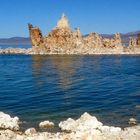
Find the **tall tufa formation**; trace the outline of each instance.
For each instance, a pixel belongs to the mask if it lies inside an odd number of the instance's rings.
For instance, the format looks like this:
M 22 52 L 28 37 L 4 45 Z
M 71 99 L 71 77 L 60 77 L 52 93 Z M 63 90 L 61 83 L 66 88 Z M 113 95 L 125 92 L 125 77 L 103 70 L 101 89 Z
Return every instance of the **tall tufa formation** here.
M 138 47 L 140 47 L 140 33 L 138 33 L 137 42 Z
M 44 38 L 46 47 L 49 48 L 47 49 L 51 51 L 49 52 L 55 52 L 66 53 L 67 50 L 71 50 L 69 49 L 72 48 L 73 44 L 73 33 L 70 27 L 67 19 L 65 15 L 63 14 L 59 21 L 57 22 L 57 26 Z
M 43 37 L 41 32 L 39 28 L 37 27 L 33 27 L 33 25 L 32 24 L 28 24 L 29 32 L 32 45 L 33 48 L 37 48 L 40 47 L 43 42 Z
M 122 46 L 122 41 L 120 33 L 116 33 L 114 37 L 114 43 L 117 48 L 118 45 L 118 47 Z
M 73 33 L 74 36 L 78 38 L 81 38 L 82 37 L 81 33 L 80 28 L 75 28 L 75 31 Z
M 57 23 L 57 27 L 56 28 L 62 29 L 63 28 L 70 29 L 69 23 L 68 20 L 64 14 L 63 13 L 60 19 Z
M 70 27 L 69 22 L 67 18 L 63 13 L 62 15 L 58 22 L 57 23 L 56 27 L 50 32 L 49 32 L 47 36 L 42 36 L 42 34 L 39 28 L 38 27 L 34 27 L 30 24 L 28 25 L 29 29 L 30 36 L 32 44 L 32 51 L 36 53 L 47 54 L 45 53 L 54 54 L 97 54 L 119 54 L 125 52 L 123 51 L 130 52 L 135 52 L 132 50 L 135 50 L 136 53 L 138 49 L 129 49 L 132 48 L 135 46 L 140 46 L 140 33 L 138 36 L 137 40 L 131 39 L 130 38 L 129 47 L 123 47 L 121 37 L 122 36 L 118 33 L 115 34 L 114 37 L 104 37 L 100 35 L 97 33 L 90 33 L 90 34 L 86 36 L 82 36 L 82 35 L 79 28 L 76 28 L 73 33 Z
M 135 50 L 138 48 L 140 48 L 140 32 L 137 36 L 137 38 L 134 38 L 130 37 L 129 40 L 129 48 L 128 46 L 129 49 L 134 51 Z
M 131 48 L 135 48 L 137 45 L 137 39 L 130 37 L 129 42 L 129 47 Z

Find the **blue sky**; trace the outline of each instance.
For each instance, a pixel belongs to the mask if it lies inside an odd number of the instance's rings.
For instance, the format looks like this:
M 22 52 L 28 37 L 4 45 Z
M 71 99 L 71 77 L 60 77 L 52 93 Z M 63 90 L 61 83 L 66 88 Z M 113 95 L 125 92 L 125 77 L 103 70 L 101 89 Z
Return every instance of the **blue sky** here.
M 72 30 L 76 27 L 80 27 L 82 34 L 86 34 L 91 32 L 106 33 L 111 33 L 120 32 L 124 33 L 133 31 L 140 30 L 140 0 L 0 0 L 0 38 L 10 37 L 17 36 L 23 36 L 27 37 L 28 33 L 27 24 L 30 23 L 41 28 L 43 34 L 46 34 L 55 26 L 57 21 L 60 17 L 62 13 L 65 13 L 69 20 Z

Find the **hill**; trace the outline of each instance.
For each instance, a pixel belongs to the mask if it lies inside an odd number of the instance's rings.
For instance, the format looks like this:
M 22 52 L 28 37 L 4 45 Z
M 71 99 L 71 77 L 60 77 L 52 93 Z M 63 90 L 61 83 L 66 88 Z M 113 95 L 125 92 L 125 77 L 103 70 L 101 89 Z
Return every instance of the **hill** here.
M 13 37 L 11 38 L 1 38 L 0 40 L 0 44 L 4 45 L 9 44 L 30 44 L 30 39 L 27 37 Z
M 4 45 L 9 44 L 31 44 L 30 41 L 31 40 L 27 37 L 14 37 L 10 38 L 1 38 L 0 40 L 0 44 Z M 140 31 L 134 31 L 136 32 L 132 32 L 121 34 L 122 40 L 124 45 L 125 43 L 127 45 L 129 41 L 129 38 L 132 37 L 136 38 L 138 34 L 139 32 L 140 34 Z M 102 37 L 111 38 L 113 37 L 113 34 L 101 34 Z M 86 34 L 85 36 L 87 36 Z

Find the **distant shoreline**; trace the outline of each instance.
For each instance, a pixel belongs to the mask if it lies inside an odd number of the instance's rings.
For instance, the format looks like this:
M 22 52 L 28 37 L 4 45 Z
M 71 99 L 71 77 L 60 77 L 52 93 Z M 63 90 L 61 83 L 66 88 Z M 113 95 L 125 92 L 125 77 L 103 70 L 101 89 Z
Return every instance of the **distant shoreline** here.
M 21 54 L 25 55 L 23 54 L 28 55 L 140 55 L 140 52 L 124 52 L 120 53 L 116 52 L 95 52 L 87 53 L 89 52 L 81 53 L 77 53 L 79 52 L 75 53 L 77 52 L 71 53 L 54 53 L 50 52 L 50 53 L 39 52 L 39 53 L 33 50 L 35 49 L 31 48 L 0 48 L 0 54 Z

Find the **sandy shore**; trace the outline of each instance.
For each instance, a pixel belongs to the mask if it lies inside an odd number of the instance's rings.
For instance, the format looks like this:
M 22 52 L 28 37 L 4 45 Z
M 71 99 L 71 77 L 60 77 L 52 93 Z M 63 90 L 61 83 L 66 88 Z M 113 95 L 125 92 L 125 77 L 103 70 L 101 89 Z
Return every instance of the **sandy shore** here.
M 12 117 L 9 115 L 2 112 L 0 112 L 0 140 L 140 140 L 140 125 L 136 125 L 132 127 L 128 127 L 123 129 L 119 127 L 110 126 L 106 126 L 95 117 L 87 113 L 84 113 L 79 119 L 75 120 L 71 118 L 69 118 L 65 121 L 63 121 L 59 123 L 59 127 L 61 130 L 61 132 L 55 133 L 51 133 L 47 132 L 47 128 L 53 127 L 55 125 L 53 122 L 45 121 L 40 123 L 39 125 L 41 128 L 45 128 L 46 132 L 37 132 L 35 128 L 30 128 L 23 132 L 20 129 L 20 119 L 17 117 Z

